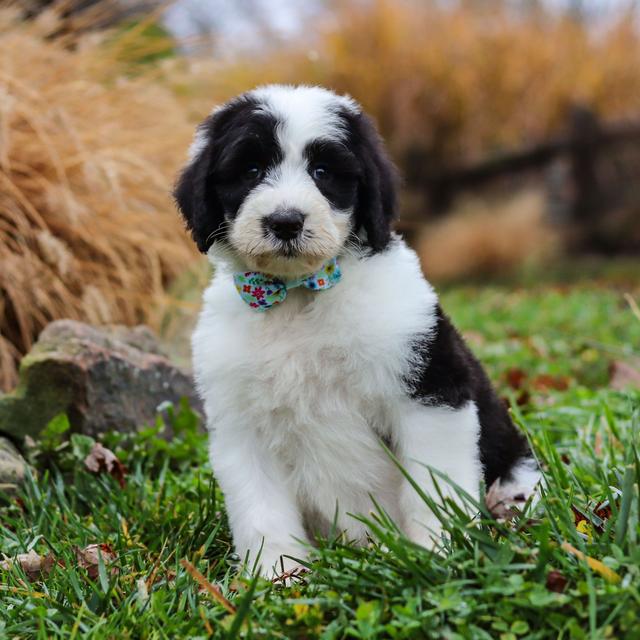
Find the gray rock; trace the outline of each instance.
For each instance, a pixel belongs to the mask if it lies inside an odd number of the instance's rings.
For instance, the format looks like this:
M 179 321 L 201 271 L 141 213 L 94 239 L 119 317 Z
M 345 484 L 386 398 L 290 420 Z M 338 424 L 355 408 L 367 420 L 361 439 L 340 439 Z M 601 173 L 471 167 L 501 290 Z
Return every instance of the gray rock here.
M 73 430 L 94 436 L 109 430 L 131 431 L 154 420 L 159 405 L 165 401 L 178 402 L 185 396 L 196 411 L 202 412 L 190 375 L 173 365 L 163 354 L 152 332 L 147 327 L 96 327 L 70 320 L 60 320 L 47 325 L 30 353 L 25 356 L 20 367 L 18 388 L 11 394 L 0 398 L 0 431 L 18 438 L 36 437 L 51 419 L 61 413 L 67 413 Z
M 19 483 L 23 480 L 26 469 L 26 462 L 19 452 L 10 440 L 4 437 L 0 436 L 0 491 L 11 493 L 15 491 Z

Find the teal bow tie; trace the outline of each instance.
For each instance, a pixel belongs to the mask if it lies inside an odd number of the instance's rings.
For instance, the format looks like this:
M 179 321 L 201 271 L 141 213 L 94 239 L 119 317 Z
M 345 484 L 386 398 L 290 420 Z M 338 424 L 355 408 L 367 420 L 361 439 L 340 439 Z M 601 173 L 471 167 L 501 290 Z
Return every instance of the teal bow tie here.
M 329 261 L 315 274 L 287 282 L 270 275 L 257 272 L 240 272 L 233 275 L 235 286 L 242 299 L 252 308 L 258 311 L 265 311 L 285 300 L 288 290 L 297 287 L 302 286 L 315 291 L 328 289 L 334 286 L 341 279 L 341 272 L 336 257 Z

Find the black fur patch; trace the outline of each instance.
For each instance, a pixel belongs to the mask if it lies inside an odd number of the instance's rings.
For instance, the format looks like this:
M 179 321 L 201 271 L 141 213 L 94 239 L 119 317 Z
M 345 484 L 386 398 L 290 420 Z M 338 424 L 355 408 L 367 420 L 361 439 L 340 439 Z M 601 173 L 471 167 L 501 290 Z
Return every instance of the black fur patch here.
M 357 203 L 354 212 L 354 225 L 356 233 L 362 229 L 366 232 L 367 242 L 374 252 L 382 251 L 388 246 L 391 236 L 391 226 L 397 215 L 396 189 L 397 181 L 397 170 L 389 158 L 382 141 L 372 120 L 362 112 L 356 114 L 343 109 L 341 116 L 345 121 L 348 134 L 347 146 L 358 160 L 360 167 Z
M 251 114 L 243 121 L 236 120 L 224 133 L 219 133 L 212 144 L 216 158 L 211 176 L 211 182 L 221 204 L 226 218 L 233 218 L 244 200 L 254 187 L 258 185 L 270 169 L 280 163 L 284 157 L 277 141 L 275 131 L 278 121 L 270 115 L 260 112 Z
M 307 161 L 307 169 L 321 193 L 331 204 L 333 208 L 345 210 L 355 206 L 358 194 L 358 186 L 361 175 L 361 166 L 357 158 L 345 145 L 326 140 L 316 140 L 307 145 L 304 151 L 304 155 Z M 322 176 L 316 175 L 318 169 L 322 170 Z
M 506 407 L 498 397 L 482 367 L 451 322 L 438 305 L 436 326 L 430 335 L 416 341 L 416 360 L 421 363 L 409 384 L 411 396 L 423 403 L 436 406 L 441 405 L 459 408 L 471 400 L 476 403 L 480 425 L 480 453 L 486 487 L 490 486 L 498 478 L 509 479 L 511 470 L 518 461 L 531 455 L 527 440 L 512 422 Z
M 267 169 L 281 161 L 282 153 L 276 140 L 275 129 L 278 123 L 273 116 L 256 110 L 258 103 L 252 98 L 241 96 L 210 116 L 198 128 L 206 137 L 207 143 L 197 158 L 185 167 L 177 182 L 174 192 L 174 197 L 200 251 L 206 252 L 214 240 L 224 239 L 222 225 L 225 220 L 233 218 L 247 195 L 260 181 Z M 260 170 L 252 176 L 253 165 Z

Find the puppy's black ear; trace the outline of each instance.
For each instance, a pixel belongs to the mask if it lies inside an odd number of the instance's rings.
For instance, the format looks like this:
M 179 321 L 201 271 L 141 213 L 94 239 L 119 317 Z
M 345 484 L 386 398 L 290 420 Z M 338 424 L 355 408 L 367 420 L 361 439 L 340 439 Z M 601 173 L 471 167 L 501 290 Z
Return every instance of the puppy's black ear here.
M 366 242 L 376 252 L 384 249 L 390 241 L 392 224 L 397 215 L 396 188 L 398 178 L 397 170 L 389 158 L 382 141 L 371 119 L 363 112 L 350 119 L 350 127 L 356 152 L 363 167 L 358 190 L 358 200 L 354 214 L 355 218 L 356 232 L 363 228 L 366 233 Z
M 184 168 L 178 178 L 173 193 L 176 203 L 197 246 L 201 252 L 206 253 L 213 242 L 213 237 L 224 221 L 224 212 L 211 182 L 211 175 L 215 157 L 214 138 L 219 118 L 217 114 L 208 117 L 198 128 L 196 139 L 202 147 Z

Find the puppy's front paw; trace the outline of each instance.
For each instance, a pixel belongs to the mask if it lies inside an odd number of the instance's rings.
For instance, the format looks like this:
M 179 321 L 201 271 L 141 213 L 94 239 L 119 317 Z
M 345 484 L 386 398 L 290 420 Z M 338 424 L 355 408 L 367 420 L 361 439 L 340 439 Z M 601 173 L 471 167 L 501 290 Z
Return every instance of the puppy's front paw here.
M 508 482 L 502 485 L 499 478 L 491 486 L 486 494 L 485 501 L 491 515 L 498 520 L 508 520 L 519 514 L 524 508 L 529 499 L 534 505 L 539 497 L 536 487 L 522 486 L 512 482 Z
M 414 520 L 408 523 L 405 528 L 405 532 L 407 536 L 411 541 L 428 549 L 433 550 L 437 548 L 441 538 L 442 532 L 441 522 L 433 518 L 425 518 L 426 522 L 424 523 Z

